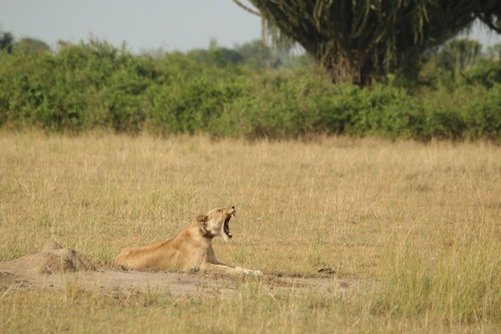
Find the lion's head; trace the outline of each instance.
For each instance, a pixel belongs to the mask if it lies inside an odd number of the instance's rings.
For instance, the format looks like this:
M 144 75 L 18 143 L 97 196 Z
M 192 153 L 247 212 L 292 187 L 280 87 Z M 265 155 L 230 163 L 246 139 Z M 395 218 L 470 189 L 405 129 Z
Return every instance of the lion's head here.
M 212 238 L 218 236 L 222 236 L 225 241 L 227 241 L 232 238 L 232 235 L 229 226 L 229 222 L 232 216 L 236 216 L 236 211 L 234 206 L 226 207 L 213 209 L 209 211 L 206 215 L 201 215 L 197 216 L 196 220 L 199 224 L 200 227 L 203 232 L 205 237 Z

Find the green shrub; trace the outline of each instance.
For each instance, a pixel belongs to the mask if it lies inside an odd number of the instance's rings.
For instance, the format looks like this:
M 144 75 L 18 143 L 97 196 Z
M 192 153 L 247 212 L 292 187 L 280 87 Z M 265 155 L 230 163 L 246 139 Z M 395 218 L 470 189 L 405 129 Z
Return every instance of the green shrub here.
M 501 137 L 501 84 L 497 82 L 491 89 L 479 88 L 471 95 L 476 97 L 461 111 L 461 116 L 465 122 L 465 134 L 468 139 L 477 139 L 486 138 L 492 140 L 499 140 Z
M 242 86 L 236 81 L 227 82 L 216 75 L 220 73 L 202 73 L 189 80 L 185 80 L 180 76 L 175 76 L 169 85 L 158 85 L 154 87 L 146 94 L 149 101 L 148 119 L 149 127 L 152 131 L 166 135 L 185 133 L 193 134 L 198 132 L 215 134 L 215 131 L 224 130 L 215 122 L 223 112 L 225 105 L 242 94 Z
M 258 71 L 251 66 L 198 61 L 192 54 L 172 53 L 157 56 L 133 55 L 123 48 L 118 49 L 104 42 L 92 41 L 86 44 L 61 44 L 57 52 L 26 53 L 21 49 L 11 54 L 0 54 L 0 126 L 19 129 L 37 127 L 49 132 L 78 132 L 101 128 L 122 132 L 135 133 L 146 130 L 163 135 L 204 133 L 216 137 L 279 138 L 294 138 L 316 134 L 386 137 L 395 140 L 400 138 L 407 139 L 428 140 L 432 138 L 457 140 L 472 139 L 499 140 L 501 131 L 501 85 L 491 80 L 488 86 L 477 80 L 448 82 L 444 76 L 433 89 L 414 88 L 411 92 L 388 84 L 377 84 L 370 91 L 351 85 L 334 85 L 326 79 L 312 75 L 306 68 Z

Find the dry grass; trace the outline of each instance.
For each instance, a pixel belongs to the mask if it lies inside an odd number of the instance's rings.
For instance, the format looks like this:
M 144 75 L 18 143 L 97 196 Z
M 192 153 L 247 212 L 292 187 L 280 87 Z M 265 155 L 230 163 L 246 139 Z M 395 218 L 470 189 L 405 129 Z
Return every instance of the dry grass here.
M 263 271 L 268 274 L 285 273 L 314 274 L 319 268 L 332 267 L 338 276 L 376 282 L 376 288 L 341 299 L 337 296 L 312 292 L 306 296 L 293 293 L 269 297 L 258 282 L 243 283 L 237 298 L 226 300 L 193 298 L 175 301 L 171 296 L 108 297 L 97 292 L 79 292 L 70 299 L 64 290 L 58 296 L 47 292 L 0 293 L 1 332 L 64 330 L 86 332 L 90 321 L 97 333 L 111 327 L 123 332 L 199 331 L 218 332 L 368 332 L 477 331 L 498 331 L 501 323 L 501 148 L 487 143 L 435 143 L 424 145 L 412 142 L 389 143 L 384 141 L 321 138 L 314 142 L 248 142 L 233 140 L 214 142 L 202 137 L 179 137 L 164 139 L 142 136 L 89 135 L 80 137 L 47 137 L 37 133 L 23 134 L 0 133 L 0 260 L 9 260 L 38 250 L 51 238 L 79 251 L 97 264 L 108 266 L 121 247 L 133 244 L 145 244 L 171 237 L 190 223 L 194 216 L 216 206 L 236 205 L 238 215 L 232 226 L 235 241 L 227 244 L 215 239 L 216 252 L 221 261 Z M 53 324 L 38 327 L 33 324 Z

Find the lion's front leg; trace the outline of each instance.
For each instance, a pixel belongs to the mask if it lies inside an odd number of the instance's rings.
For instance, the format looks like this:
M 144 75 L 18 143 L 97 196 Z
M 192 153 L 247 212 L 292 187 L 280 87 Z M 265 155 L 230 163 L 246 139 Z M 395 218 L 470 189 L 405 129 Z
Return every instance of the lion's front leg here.
M 231 266 L 220 263 L 206 263 L 202 266 L 201 270 L 218 271 L 223 272 L 231 274 L 251 274 L 257 276 L 262 276 L 263 274 L 261 271 L 257 270 L 252 270 L 239 267 Z

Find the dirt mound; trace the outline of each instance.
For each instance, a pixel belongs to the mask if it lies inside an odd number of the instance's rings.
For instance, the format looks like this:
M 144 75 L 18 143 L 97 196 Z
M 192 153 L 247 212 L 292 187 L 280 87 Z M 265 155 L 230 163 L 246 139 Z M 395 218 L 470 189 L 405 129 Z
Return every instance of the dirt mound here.
M 41 275 L 46 274 L 51 274 L 63 272 L 70 272 L 96 270 L 93 264 L 83 256 L 74 250 L 62 247 L 61 245 L 54 241 L 49 241 L 39 253 L 31 254 L 22 257 L 11 261 L 3 262 L 2 265 L 3 269 L 18 274 L 37 274 Z

